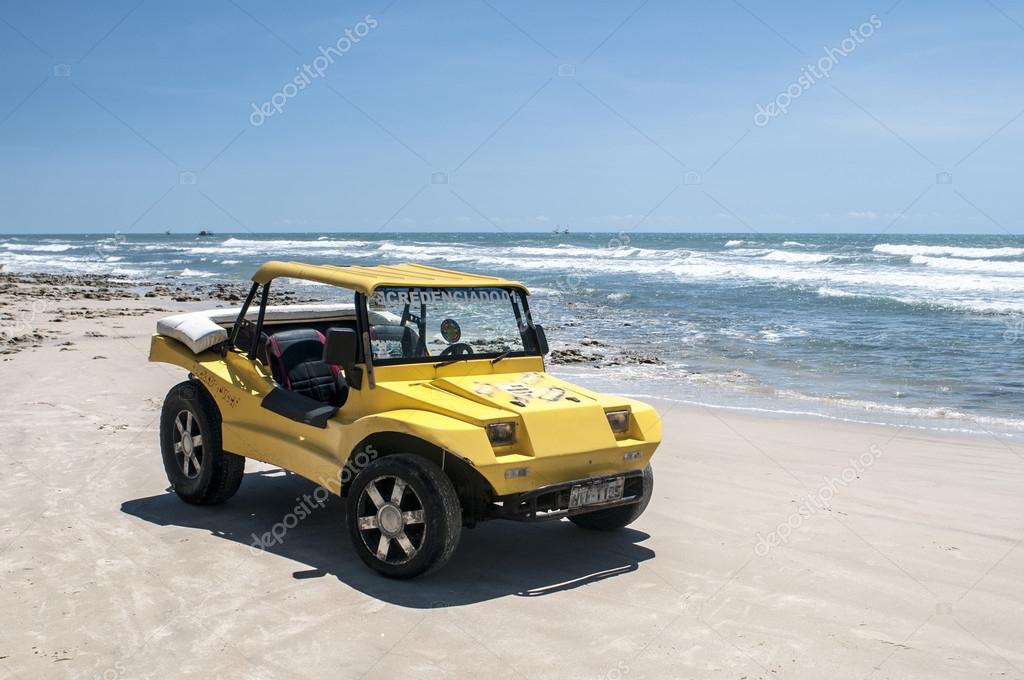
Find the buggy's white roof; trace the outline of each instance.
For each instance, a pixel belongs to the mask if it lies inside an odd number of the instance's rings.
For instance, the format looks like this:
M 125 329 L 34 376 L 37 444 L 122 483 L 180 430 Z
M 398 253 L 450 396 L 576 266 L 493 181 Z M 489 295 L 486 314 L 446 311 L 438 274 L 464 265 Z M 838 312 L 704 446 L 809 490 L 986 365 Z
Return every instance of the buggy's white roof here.
M 186 345 L 194 353 L 198 354 L 219 344 L 228 338 L 227 328 L 234 324 L 241 310 L 240 307 L 181 313 L 160 319 L 157 323 L 157 333 L 174 339 Z M 340 303 L 338 304 L 318 304 L 267 306 L 265 314 L 265 322 L 296 322 L 355 317 L 355 303 Z M 253 321 L 257 320 L 259 309 L 258 305 L 252 305 L 246 314 L 246 318 Z

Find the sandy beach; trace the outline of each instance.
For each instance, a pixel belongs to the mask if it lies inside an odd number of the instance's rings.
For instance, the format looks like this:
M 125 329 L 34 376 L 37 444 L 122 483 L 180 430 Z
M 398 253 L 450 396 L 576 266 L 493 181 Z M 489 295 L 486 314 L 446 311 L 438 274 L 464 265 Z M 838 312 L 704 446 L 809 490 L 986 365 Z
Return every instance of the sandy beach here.
M 465 532 L 459 550 L 444 571 L 413 582 L 391 582 L 364 568 L 348 543 L 337 498 L 317 507 L 266 552 L 249 545 L 312 495 L 314 484 L 250 460 L 240 492 L 222 507 L 190 507 L 168 492 L 156 437 L 163 394 L 186 376 L 176 368 L 147 362 L 149 339 L 157 317 L 196 305 L 201 296 L 162 291 L 154 297 L 101 283 L 6 280 L 0 294 L 0 376 L 0 457 L 5 481 L 0 510 L 0 676 L 13 678 L 328 677 L 653 678 L 1024 678 L 1024 587 L 1019 578 L 1024 568 L 1024 446 L 1002 436 L 940 436 L 918 430 L 848 424 L 820 419 L 772 418 L 658 402 L 666 437 L 654 461 L 656 484 L 652 505 L 634 526 L 611 536 L 584 532 L 565 522 L 534 525 L 493 522 Z

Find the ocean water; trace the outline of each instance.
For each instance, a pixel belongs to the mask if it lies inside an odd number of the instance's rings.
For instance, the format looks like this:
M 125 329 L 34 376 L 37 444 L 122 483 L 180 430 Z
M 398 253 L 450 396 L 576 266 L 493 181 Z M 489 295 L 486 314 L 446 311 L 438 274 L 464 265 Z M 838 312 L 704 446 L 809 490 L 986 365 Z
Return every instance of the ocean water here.
M 510 277 L 525 282 L 535 294 L 531 301 L 555 349 L 580 346 L 622 366 L 556 366 L 555 372 L 595 388 L 723 407 L 820 416 L 942 430 L 988 433 L 998 437 L 1024 437 L 1024 239 L 1005 236 L 626 234 L 331 234 L 305 234 L 0 236 L 0 262 L 7 271 L 109 274 L 137 281 L 243 281 L 266 259 L 285 259 L 342 264 L 414 262 Z M 637 363 L 637 355 L 657 356 L 661 365 Z

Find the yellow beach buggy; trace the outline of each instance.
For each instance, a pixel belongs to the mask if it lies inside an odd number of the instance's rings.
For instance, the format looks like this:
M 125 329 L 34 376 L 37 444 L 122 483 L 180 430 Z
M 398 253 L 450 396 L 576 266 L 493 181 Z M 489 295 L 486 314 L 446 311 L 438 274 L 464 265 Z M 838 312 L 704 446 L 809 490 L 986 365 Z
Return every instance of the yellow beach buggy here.
M 366 564 L 388 577 L 410 578 L 438 568 L 452 556 L 463 528 L 494 518 L 530 521 L 563 518 L 587 529 L 610 530 L 624 527 L 639 517 L 652 497 L 653 477 L 649 462 L 661 439 L 661 421 L 653 408 L 637 401 L 595 393 L 548 375 L 543 359 L 549 349 L 543 328 L 531 318 L 526 287 L 514 281 L 411 264 L 372 267 L 319 265 L 271 261 L 259 268 L 241 309 L 183 313 L 160 320 L 151 342 L 150 361 L 174 364 L 189 371 L 189 379 L 171 389 L 163 403 L 160 438 L 164 466 L 172 488 L 184 502 L 213 505 L 229 499 L 241 485 L 246 457 L 290 470 L 347 499 L 346 523 L 356 552 Z M 295 279 L 329 286 L 339 301 L 314 305 L 273 305 L 271 288 L 277 279 Z

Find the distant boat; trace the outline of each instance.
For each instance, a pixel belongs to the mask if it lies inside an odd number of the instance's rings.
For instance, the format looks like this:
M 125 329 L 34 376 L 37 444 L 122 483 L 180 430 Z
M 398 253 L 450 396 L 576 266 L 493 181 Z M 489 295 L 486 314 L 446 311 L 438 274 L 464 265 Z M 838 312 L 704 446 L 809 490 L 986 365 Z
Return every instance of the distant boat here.
M 202 230 L 197 234 L 200 236 L 213 236 L 214 234 L 212 231 Z
M 165 233 L 165 235 L 171 235 L 171 230 L 166 230 Z

